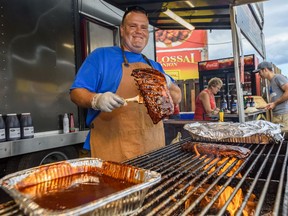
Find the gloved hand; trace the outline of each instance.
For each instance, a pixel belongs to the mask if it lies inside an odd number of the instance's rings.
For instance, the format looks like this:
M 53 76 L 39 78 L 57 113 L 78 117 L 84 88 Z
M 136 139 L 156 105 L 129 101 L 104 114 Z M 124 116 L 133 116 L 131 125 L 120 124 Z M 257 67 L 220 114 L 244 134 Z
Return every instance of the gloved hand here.
M 166 81 L 167 86 L 169 89 L 172 83 L 172 80 L 171 79 L 168 75 L 164 74 Z
M 98 110 L 106 112 L 110 112 L 116 108 L 120 107 L 125 104 L 125 100 L 119 96 L 111 92 L 106 92 L 102 94 L 100 93 L 94 96 L 91 104 L 93 109 L 96 110 Z

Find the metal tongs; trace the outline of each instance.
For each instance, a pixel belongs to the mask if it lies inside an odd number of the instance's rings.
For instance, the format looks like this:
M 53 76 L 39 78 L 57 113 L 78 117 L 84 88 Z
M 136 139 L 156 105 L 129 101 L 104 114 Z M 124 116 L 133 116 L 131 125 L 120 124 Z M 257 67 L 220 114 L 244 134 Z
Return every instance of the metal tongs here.
M 126 106 L 128 102 L 136 102 L 140 104 L 144 103 L 143 97 L 139 95 L 136 96 L 131 98 L 123 99 L 125 100 L 125 104 Z

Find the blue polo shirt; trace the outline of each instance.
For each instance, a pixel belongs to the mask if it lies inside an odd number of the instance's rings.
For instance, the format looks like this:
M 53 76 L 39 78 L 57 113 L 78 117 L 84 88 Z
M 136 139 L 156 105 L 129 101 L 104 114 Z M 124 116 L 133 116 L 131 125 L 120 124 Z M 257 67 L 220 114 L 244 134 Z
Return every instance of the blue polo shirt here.
M 122 51 L 120 47 L 115 46 L 111 47 L 96 48 L 85 60 L 80 68 L 70 89 L 71 90 L 77 88 L 84 88 L 92 92 L 99 93 L 103 93 L 109 91 L 115 93 L 117 90 L 121 80 L 122 76 L 122 64 L 124 61 Z M 125 51 L 125 55 L 129 63 L 140 62 L 147 63 L 141 54 L 134 53 Z M 88 127 L 97 115 L 101 112 L 100 111 L 96 111 L 90 108 L 87 113 L 86 123 Z M 159 63 L 152 60 L 149 60 L 153 68 L 160 71 L 164 73 L 163 67 Z M 84 148 L 90 150 L 90 132 L 89 132 L 84 144 Z

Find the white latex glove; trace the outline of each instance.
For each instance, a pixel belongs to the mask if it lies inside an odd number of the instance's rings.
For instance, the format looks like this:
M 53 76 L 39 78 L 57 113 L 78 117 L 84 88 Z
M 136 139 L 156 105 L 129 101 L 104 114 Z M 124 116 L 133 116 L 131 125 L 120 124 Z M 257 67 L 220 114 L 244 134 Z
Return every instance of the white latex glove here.
M 171 79 L 168 75 L 164 74 L 166 81 L 167 86 L 169 89 L 172 83 L 172 80 Z
M 102 94 L 100 93 L 94 96 L 94 97 L 91 104 L 93 109 L 102 111 L 106 112 L 110 112 L 116 108 L 118 108 L 124 105 L 125 101 L 124 99 L 117 95 L 111 92 L 106 92 Z

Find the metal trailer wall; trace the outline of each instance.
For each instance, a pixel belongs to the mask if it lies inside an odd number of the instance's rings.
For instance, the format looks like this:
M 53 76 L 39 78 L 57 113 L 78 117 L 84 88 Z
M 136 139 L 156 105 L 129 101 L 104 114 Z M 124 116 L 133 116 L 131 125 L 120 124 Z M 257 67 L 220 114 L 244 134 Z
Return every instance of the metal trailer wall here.
M 41 1 L 37 0 L 0 0 L 1 16 L 0 24 L 1 28 L 0 47 L 0 57 L 1 61 L 0 72 L 0 114 L 31 112 L 35 130 L 35 132 L 39 132 L 57 130 L 61 129 L 62 125 L 59 121 L 59 115 L 66 113 L 73 113 L 77 119 L 77 107 L 70 101 L 69 94 L 69 89 L 75 75 L 74 27 L 73 15 L 75 6 L 72 0 L 45 0 Z
M 79 2 L 79 12 L 82 16 L 83 17 L 89 18 L 93 20 L 102 22 L 109 26 L 115 26 L 118 28 L 120 27 L 122 16 L 125 12 L 115 7 L 104 1 L 100 0 L 82 0 L 80 1 Z M 143 51 L 143 55 L 144 54 L 149 58 L 155 60 L 156 58 L 155 42 L 154 37 L 154 29 L 151 25 L 149 28 L 149 40 L 147 45 Z M 119 39 L 118 37 L 118 43 L 117 43 L 119 46 Z
M 74 113 L 75 121 L 77 128 L 79 119 L 77 106 L 70 101 L 69 94 L 69 89 L 74 79 L 76 73 L 82 62 L 81 44 L 80 19 L 84 17 L 94 20 L 100 21 L 106 24 L 119 27 L 123 13 L 124 12 L 102 1 L 94 0 L 45 0 L 41 1 L 35 0 L 0 0 L 1 25 L 0 50 L 0 114 L 31 112 L 35 130 L 35 132 L 42 132 L 58 130 L 62 129 L 61 118 L 64 113 Z M 153 28 L 151 27 L 149 44 L 143 52 L 150 58 L 155 59 L 155 52 Z M 85 122 L 85 117 L 82 116 L 81 121 Z

